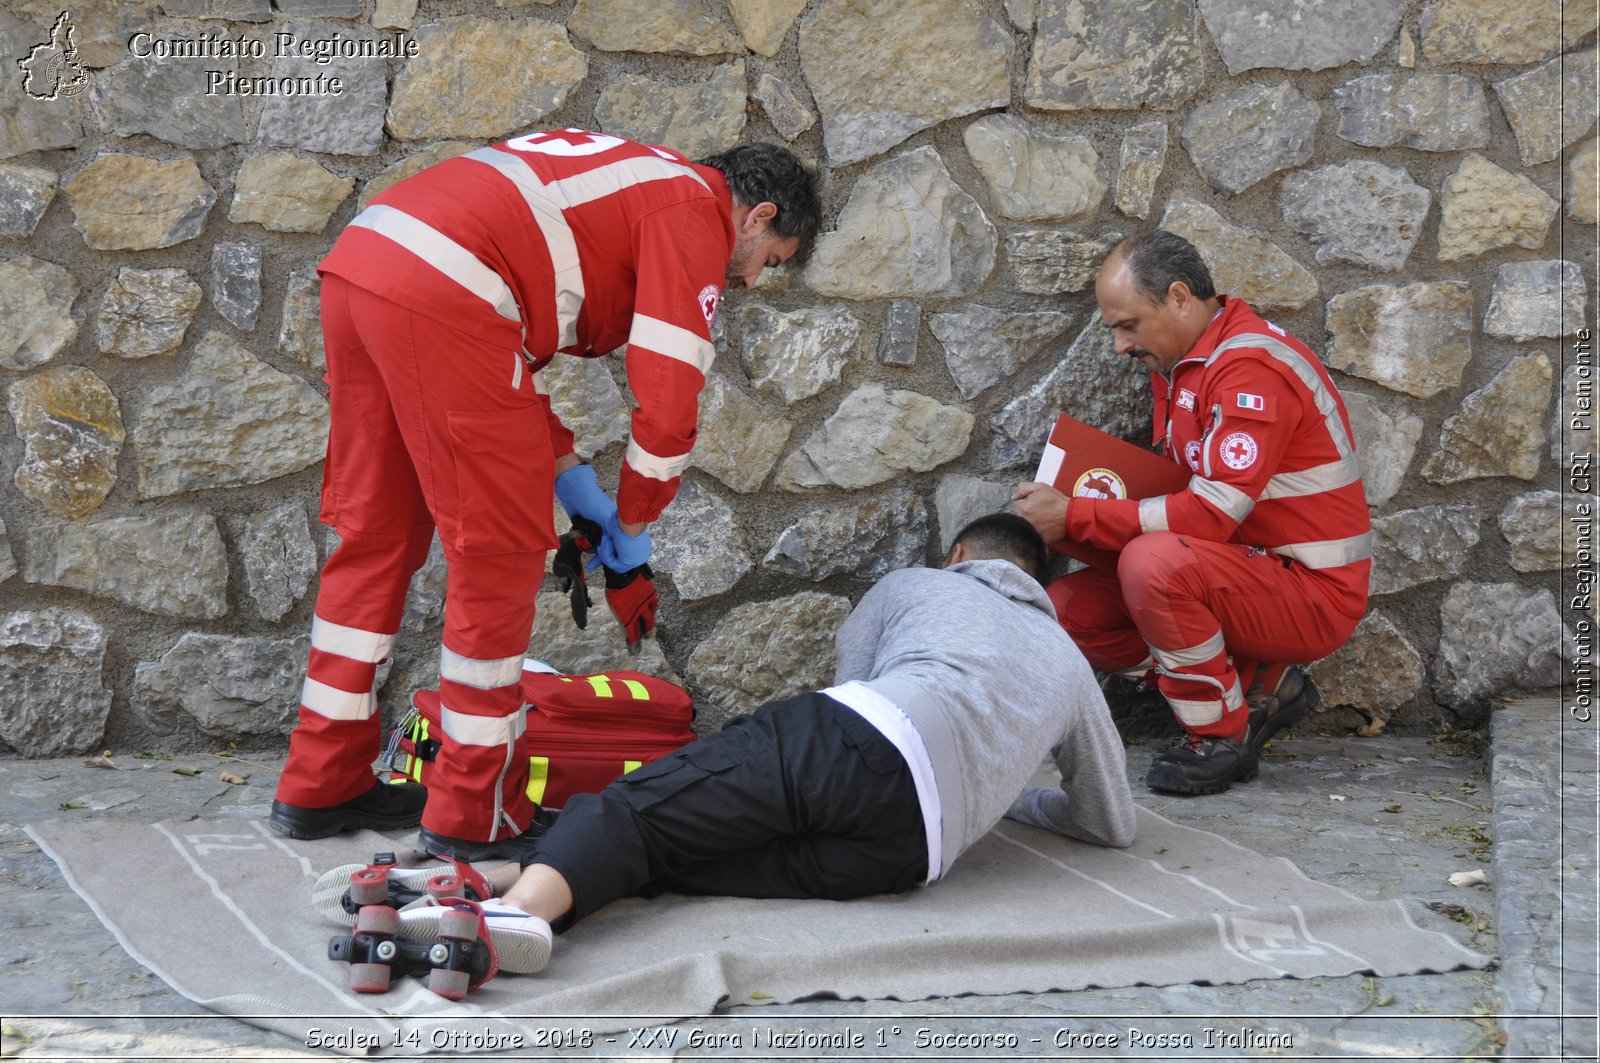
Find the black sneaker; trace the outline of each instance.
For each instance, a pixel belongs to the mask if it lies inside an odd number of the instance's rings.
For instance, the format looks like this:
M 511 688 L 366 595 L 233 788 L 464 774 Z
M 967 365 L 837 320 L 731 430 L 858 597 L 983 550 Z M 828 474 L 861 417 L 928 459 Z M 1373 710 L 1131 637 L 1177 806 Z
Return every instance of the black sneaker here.
M 531 862 L 535 845 L 555 821 L 560 811 L 541 807 L 528 828 L 518 835 L 489 841 L 475 841 L 440 835 L 425 828 L 419 829 L 417 847 L 434 856 L 469 862 L 497 859 L 513 860 L 524 865 Z
M 410 828 L 420 823 L 426 798 L 426 788 L 414 782 L 386 783 L 375 778 L 372 788 L 355 799 L 328 808 L 308 808 L 274 800 L 268 822 L 271 828 L 290 837 L 303 840 L 318 839 L 346 832 L 364 829 L 386 831 Z
M 1252 687 L 1247 699 L 1249 720 L 1246 744 L 1251 756 L 1258 756 L 1266 743 L 1280 732 L 1302 721 L 1320 702 L 1320 694 L 1312 679 L 1297 667 L 1290 667 L 1282 675 L 1274 692 L 1266 693 L 1258 685 Z
M 1258 772 L 1257 758 L 1241 742 L 1209 736 L 1190 735 L 1180 745 L 1156 756 L 1144 781 L 1151 790 L 1190 795 L 1214 794 L 1224 792 L 1235 782 L 1245 782 L 1255 778 Z

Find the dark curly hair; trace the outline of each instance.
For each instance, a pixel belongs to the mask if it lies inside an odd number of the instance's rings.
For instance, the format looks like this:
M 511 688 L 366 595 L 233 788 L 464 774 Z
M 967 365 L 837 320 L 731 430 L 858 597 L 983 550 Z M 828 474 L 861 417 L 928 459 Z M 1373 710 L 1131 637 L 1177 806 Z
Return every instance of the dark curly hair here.
M 802 263 L 809 257 L 821 224 L 821 204 L 816 175 L 800 158 L 786 148 L 768 143 L 740 144 L 717 155 L 698 160 L 699 164 L 717 169 L 723 173 L 734 196 L 739 203 L 749 206 L 771 201 L 779 210 L 770 223 L 771 231 L 781 236 L 798 238 L 798 248 L 794 261 Z

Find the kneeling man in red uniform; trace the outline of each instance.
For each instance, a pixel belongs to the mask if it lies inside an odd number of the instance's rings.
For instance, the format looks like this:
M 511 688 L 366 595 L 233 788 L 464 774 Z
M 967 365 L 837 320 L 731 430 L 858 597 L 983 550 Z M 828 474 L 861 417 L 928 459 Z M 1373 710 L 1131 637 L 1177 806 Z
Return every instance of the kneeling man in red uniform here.
M 1067 539 L 1121 552 L 1115 572 L 1088 568 L 1057 579 L 1048 589 L 1063 624 L 1095 669 L 1154 679 L 1187 734 L 1181 743 L 1155 758 L 1145 782 L 1153 789 L 1183 794 L 1214 794 L 1255 776 L 1259 751 L 1270 737 L 1303 718 L 1319 700 L 1313 683 L 1295 665 L 1320 659 L 1346 643 L 1365 611 L 1371 564 L 1371 529 L 1348 414 L 1326 368 L 1305 345 L 1261 317 L 1242 300 L 1217 293 L 1207 267 L 1194 247 L 1175 234 L 1157 230 L 1129 237 L 1114 249 L 1098 273 L 1095 296 L 1118 353 L 1136 358 L 1152 371 L 1157 449 L 1192 473 L 1184 491 L 1142 499 L 1067 498 L 1045 483 L 1024 483 L 1017 488 L 1012 506 L 1051 542 Z

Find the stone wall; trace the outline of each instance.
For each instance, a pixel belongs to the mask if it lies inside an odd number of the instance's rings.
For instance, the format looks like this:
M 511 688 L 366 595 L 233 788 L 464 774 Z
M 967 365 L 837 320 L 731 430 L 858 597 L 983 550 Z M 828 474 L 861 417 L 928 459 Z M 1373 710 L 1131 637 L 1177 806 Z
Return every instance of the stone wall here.
M 544 595 L 532 651 L 571 671 L 630 664 L 686 679 L 702 699 L 702 722 L 831 677 L 831 632 L 872 578 L 898 565 L 936 562 L 953 530 L 1027 479 L 1055 408 L 1135 439 L 1149 439 L 1146 380 L 1111 352 L 1092 300 L 1092 268 L 1118 236 L 1158 223 L 1190 236 L 1210 258 L 1220 282 L 1322 352 L 1350 402 L 1377 530 L 1376 595 L 1354 642 L 1316 669 L 1329 700 L 1414 730 L 1477 720 L 1497 695 L 1560 681 L 1566 629 L 1591 619 L 1562 609 L 1559 530 L 1570 455 L 1593 445 L 1558 410 L 1592 393 L 1587 359 L 1572 346 L 1595 313 L 1594 4 L 1489 0 L 907 0 L 143 0 L 80 0 L 63 22 L 57 0 L 6 0 L 1 9 L 0 158 L 0 379 L 10 417 L 0 447 L 0 741 L 31 757 L 101 748 L 173 750 L 280 739 L 293 720 L 318 567 L 335 538 L 315 521 L 327 417 L 313 267 L 343 225 L 380 189 L 429 163 L 529 128 L 579 125 L 704 153 L 742 139 L 786 141 L 824 170 L 827 225 L 812 262 L 727 299 L 694 468 L 655 533 L 663 596 L 660 639 L 631 661 L 607 616 L 580 635 L 553 589 Z M 625 382 L 617 359 L 557 362 L 552 388 L 606 482 L 613 482 L 626 430 Z M 418 577 L 382 700 L 390 714 L 435 670 L 444 571 L 437 552 Z M 398 55 L 329 58 L 317 50 L 370 37 Z M 297 97 L 245 92 L 299 78 Z

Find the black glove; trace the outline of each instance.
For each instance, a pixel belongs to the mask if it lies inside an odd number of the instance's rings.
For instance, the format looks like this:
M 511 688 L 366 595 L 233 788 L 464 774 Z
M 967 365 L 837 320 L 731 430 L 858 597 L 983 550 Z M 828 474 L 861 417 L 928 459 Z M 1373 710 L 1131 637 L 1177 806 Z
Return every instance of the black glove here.
M 572 517 L 572 530 L 562 535 L 551 566 L 552 573 L 560 580 L 561 590 L 570 594 L 573 618 L 579 630 L 586 629 L 588 608 L 593 604 L 588 594 L 583 555 L 596 549 L 600 540 L 602 531 L 599 525 L 580 516 Z

